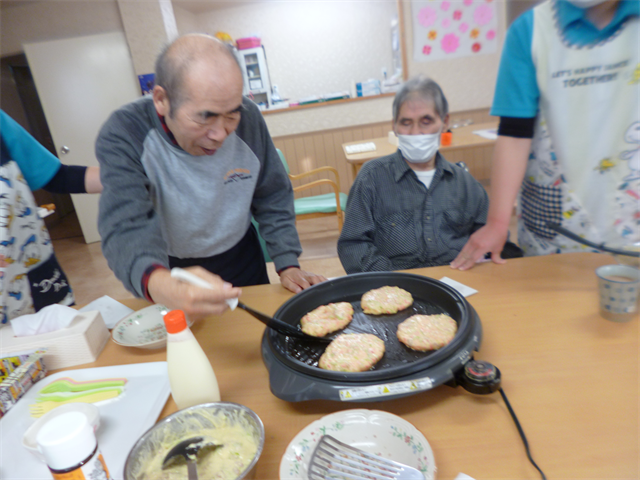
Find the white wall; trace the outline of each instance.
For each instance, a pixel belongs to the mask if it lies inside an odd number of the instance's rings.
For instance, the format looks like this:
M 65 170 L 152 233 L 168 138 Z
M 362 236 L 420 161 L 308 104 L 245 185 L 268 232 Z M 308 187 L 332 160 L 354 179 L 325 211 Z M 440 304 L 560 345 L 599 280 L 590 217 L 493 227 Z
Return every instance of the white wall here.
M 214 34 L 218 31 L 224 31 L 234 39 L 255 35 L 260 37 L 266 51 L 271 83 L 277 85 L 282 97 L 297 100 L 311 96 L 350 90 L 351 81 L 362 81 L 371 78 L 382 79 L 382 67 L 386 68 L 391 76 L 392 70 L 390 24 L 397 12 L 395 0 L 367 1 L 316 1 L 286 1 L 253 3 L 237 2 L 220 3 L 215 10 L 197 15 L 196 22 L 203 32 Z
M 264 116 L 267 126 L 272 137 L 276 137 L 349 127 L 391 121 L 392 117 L 392 107 L 393 97 L 386 96 L 384 97 L 373 97 L 364 101 L 341 103 L 329 103 L 320 107 L 287 111 L 278 111 Z
M 12 2 L 10 6 L 2 5 L 0 20 L 0 57 L 23 52 L 22 44 L 26 43 L 68 38 L 118 31 L 124 31 L 116 0 L 87 0 L 77 1 L 59 0 L 53 1 L 49 0 L 22 3 Z
M 203 29 L 200 27 L 197 21 L 197 15 L 191 12 L 186 10 L 180 6 L 180 4 L 174 1 L 173 4 L 173 10 L 179 34 L 184 34 L 202 32 Z
M 214 34 L 219 30 L 227 32 L 235 39 L 256 34 L 260 36 L 267 52 L 272 83 L 278 85 L 283 96 L 293 99 L 349 89 L 351 80 L 361 81 L 371 77 L 380 78 L 383 65 L 391 74 L 390 21 L 396 11 L 396 0 L 337 1 L 291 0 L 248 2 L 243 0 L 198 2 L 203 6 L 216 6 L 213 11 L 192 13 L 184 4 L 174 0 L 174 12 L 179 33 L 204 32 Z M 22 52 L 22 43 L 75 37 L 124 30 L 116 0 L 50 0 L 8 3 L 0 1 L 0 56 Z M 441 84 L 450 102 L 452 112 L 490 107 L 500 53 L 435 62 L 417 63 L 412 61 L 411 1 L 403 0 L 409 76 L 425 72 Z M 391 98 L 374 100 L 266 115 L 265 119 L 274 136 L 286 135 L 388 121 L 391 117 Z M 497 3 L 500 17 L 499 46 L 504 36 L 505 0 L 492 0 Z
M 199 31 L 212 34 L 223 30 L 235 39 L 253 35 L 259 35 L 266 50 L 272 84 L 278 85 L 282 96 L 294 100 L 313 95 L 349 90 L 350 82 L 382 77 L 381 68 L 385 67 L 392 74 L 390 22 L 397 13 L 396 0 L 368 1 L 326 1 L 302 0 L 214 2 L 216 6 L 214 10 L 192 14 L 181 9 L 179 0 L 174 0 L 174 10 L 180 33 Z M 497 53 L 432 62 L 414 62 L 412 49 L 413 41 L 410 0 L 403 0 L 406 51 L 409 77 L 424 73 L 440 83 L 448 98 L 452 112 L 487 108 L 491 105 L 505 27 L 505 0 L 495 0 L 498 12 L 498 49 Z M 272 136 L 278 136 L 390 121 L 392 99 L 384 98 L 340 105 L 330 105 L 306 110 L 277 112 L 264 116 Z

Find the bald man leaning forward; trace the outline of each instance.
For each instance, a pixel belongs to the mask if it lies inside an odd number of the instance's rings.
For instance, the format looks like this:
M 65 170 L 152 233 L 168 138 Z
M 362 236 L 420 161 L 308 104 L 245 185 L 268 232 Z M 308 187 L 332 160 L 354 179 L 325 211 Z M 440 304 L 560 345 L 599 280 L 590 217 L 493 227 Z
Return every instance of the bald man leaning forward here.
M 301 249 L 295 225 L 292 188 L 257 105 L 242 96 L 243 80 L 237 60 L 227 46 L 207 35 L 188 35 L 179 38 L 165 48 L 156 61 L 156 84 L 151 97 L 144 97 L 115 111 L 102 128 L 96 143 L 96 155 L 100 162 L 103 187 L 98 223 L 104 253 L 110 267 L 130 292 L 154 302 L 181 309 L 193 318 L 222 313 L 226 308 L 225 299 L 239 296 L 241 286 L 269 283 L 264 257 L 250 216 L 256 219 L 283 286 L 295 293 L 326 278 L 300 270 L 297 259 Z M 206 289 L 180 282 L 170 276 L 169 267 L 187 268 L 213 285 L 214 289 Z

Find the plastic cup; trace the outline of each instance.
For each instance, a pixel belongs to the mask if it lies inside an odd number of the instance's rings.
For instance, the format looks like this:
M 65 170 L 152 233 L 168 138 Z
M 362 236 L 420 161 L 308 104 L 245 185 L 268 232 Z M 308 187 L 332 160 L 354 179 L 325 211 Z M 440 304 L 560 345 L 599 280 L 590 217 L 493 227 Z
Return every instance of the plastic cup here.
M 596 274 L 598 278 L 598 282 L 600 299 L 600 312 L 602 317 L 609 320 L 617 322 L 625 322 L 638 317 L 640 290 L 640 270 L 627 265 L 606 265 L 596 269 Z

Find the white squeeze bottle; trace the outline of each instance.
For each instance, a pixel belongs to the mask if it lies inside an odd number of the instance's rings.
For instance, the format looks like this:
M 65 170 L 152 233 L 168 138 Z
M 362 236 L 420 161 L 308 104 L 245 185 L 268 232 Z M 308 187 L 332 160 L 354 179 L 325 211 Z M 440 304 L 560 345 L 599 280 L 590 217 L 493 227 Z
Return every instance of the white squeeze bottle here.
M 173 310 L 164 315 L 164 321 L 167 332 L 167 354 L 168 372 L 172 396 L 178 408 L 183 409 L 195 405 L 212 402 L 220 402 L 220 395 L 217 380 L 210 362 L 194 335 L 188 327 L 184 313 L 180 310 Z

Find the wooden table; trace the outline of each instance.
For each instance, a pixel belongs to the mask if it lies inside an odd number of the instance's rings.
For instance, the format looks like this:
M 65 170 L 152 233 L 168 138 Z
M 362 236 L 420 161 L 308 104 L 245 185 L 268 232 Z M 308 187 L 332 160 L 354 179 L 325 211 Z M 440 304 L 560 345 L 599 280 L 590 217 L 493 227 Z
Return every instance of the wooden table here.
M 452 141 L 450 146 L 440 146 L 440 152 L 451 162 L 465 161 L 473 175 L 479 180 L 489 179 L 485 158 L 486 154 L 484 150 L 489 151 L 489 159 L 495 140 L 482 137 L 473 133 L 473 131 L 498 128 L 497 122 L 488 122 L 460 127 L 452 130 Z M 354 179 L 363 163 L 367 161 L 394 153 L 397 149 L 397 145 L 389 143 L 388 136 L 345 143 L 342 145 L 346 160 L 351 166 Z M 346 154 L 345 146 L 360 144 L 371 142 L 377 146 L 375 151 L 352 154 Z M 469 149 L 478 149 L 478 155 L 469 155 Z
M 490 361 L 501 370 L 504 389 L 528 437 L 534 458 L 550 479 L 639 479 L 639 339 L 638 318 L 626 323 L 614 323 L 599 317 L 595 267 L 614 262 L 609 256 L 589 252 L 509 260 L 506 265 L 482 264 L 467 272 L 455 271 L 446 266 L 412 271 L 439 279 L 445 275 L 480 291 L 469 298 L 483 322 L 483 342 L 475 358 Z M 438 480 L 448 480 L 463 472 L 478 480 L 541 478 L 528 461 L 514 423 L 499 395 L 480 396 L 445 386 L 400 399 L 374 403 L 343 403 L 323 401 L 287 403 L 270 394 L 268 375 L 261 358 L 259 347 L 264 326 L 244 312 L 238 310 L 197 323 L 192 329 L 207 352 L 217 375 L 223 400 L 243 404 L 254 410 L 265 423 L 266 441 L 256 479 L 277 480 L 281 458 L 292 438 L 311 422 L 333 412 L 353 408 L 379 409 L 398 415 L 415 425 L 427 438 L 435 455 Z M 166 360 L 164 350 L 150 351 L 121 347 L 110 341 L 96 362 L 76 368 Z M 272 315 L 291 294 L 278 285 L 243 288 L 243 302 Z M 171 397 L 160 415 L 165 416 L 177 410 Z M 147 302 L 136 300 L 124 302 L 135 308 L 144 307 Z

